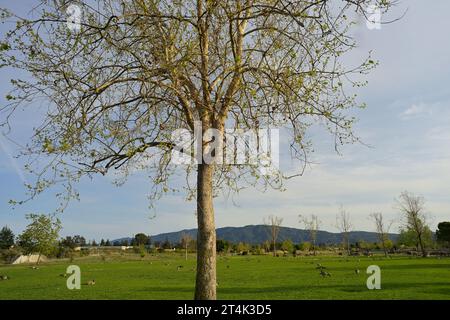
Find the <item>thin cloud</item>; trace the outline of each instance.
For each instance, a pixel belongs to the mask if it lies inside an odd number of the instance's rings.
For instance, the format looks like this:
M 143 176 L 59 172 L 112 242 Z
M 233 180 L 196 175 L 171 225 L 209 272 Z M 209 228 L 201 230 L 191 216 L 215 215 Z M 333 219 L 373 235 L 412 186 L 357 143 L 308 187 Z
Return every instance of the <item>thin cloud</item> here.
M 22 182 L 22 183 L 26 184 L 27 182 L 24 174 L 17 161 L 12 154 L 12 153 L 7 144 L 5 141 L 4 136 L 3 134 L 0 134 L 0 150 L 5 154 L 6 154 L 9 160 L 12 167 L 19 178 Z
M 432 106 L 423 104 L 414 104 L 401 113 L 400 118 L 404 120 L 406 120 L 422 116 L 432 115 L 433 114 L 433 110 Z

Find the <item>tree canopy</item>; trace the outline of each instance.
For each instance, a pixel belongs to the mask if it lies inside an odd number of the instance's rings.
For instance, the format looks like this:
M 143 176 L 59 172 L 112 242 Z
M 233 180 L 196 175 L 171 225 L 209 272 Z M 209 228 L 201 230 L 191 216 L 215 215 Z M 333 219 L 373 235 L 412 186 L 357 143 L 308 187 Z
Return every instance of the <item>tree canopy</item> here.
M 50 254 L 55 249 L 61 228 L 61 222 L 56 218 L 50 215 L 38 214 L 30 214 L 26 216 L 30 223 L 19 237 L 19 244 L 27 254 L 36 253 L 40 255 L 43 254 Z
M 171 135 L 175 129 L 185 128 L 193 132 L 195 121 L 206 127 L 258 130 L 267 127 L 285 128 L 289 132 L 292 155 L 306 162 L 312 147 L 305 131 L 314 123 L 320 123 L 335 136 L 336 146 L 357 140 L 352 131 L 353 117 L 347 115 L 346 109 L 364 105 L 356 103 L 354 94 L 346 94 L 345 89 L 365 84 L 352 80 L 352 76 L 366 73 L 377 64 L 369 57 L 358 66 L 346 67 L 341 58 L 357 45 L 349 34 L 353 12 L 365 15 L 365 9 L 373 0 L 343 1 L 312 1 L 246 0 L 234 1 L 103 0 L 98 7 L 80 3 L 82 14 L 80 31 L 68 29 L 65 1 L 43 1 L 33 18 L 19 16 L 6 10 L 1 11 L 3 19 L 15 19 L 17 24 L 0 42 L 0 66 L 26 71 L 29 77 L 11 79 L 14 90 L 6 96 L 10 103 L 0 109 L 7 119 L 2 125 L 9 126 L 10 117 L 18 108 L 35 105 L 40 100 L 47 104 L 41 123 L 35 130 L 32 141 L 21 152 L 32 159 L 46 157 L 48 161 L 42 167 L 26 166 L 37 178 L 36 183 L 28 185 L 32 197 L 54 184 L 62 184 L 68 192 L 60 194 L 66 199 L 79 196 L 71 184 L 83 175 L 104 174 L 115 169 L 124 173 L 117 182 L 138 168 L 148 170 L 154 183 L 153 199 L 176 188 L 167 181 L 175 169 L 169 166 L 173 153 Z M 254 166 L 223 165 L 215 170 L 215 193 L 220 187 L 235 190 L 248 183 L 281 188 L 282 175 L 262 176 Z M 387 9 L 393 2 L 375 1 L 381 10 Z M 197 191 L 187 183 L 188 199 Z M 186 171 L 189 175 L 193 170 L 190 165 Z
M 436 232 L 436 236 L 438 241 L 450 244 L 450 222 L 440 222 L 438 225 L 438 229 Z
M 15 236 L 12 230 L 6 226 L 4 226 L 0 231 L 0 249 L 8 249 L 12 246 L 14 245 Z
M 144 245 L 148 244 L 150 237 L 142 233 L 139 233 L 135 235 L 134 239 L 137 246 Z

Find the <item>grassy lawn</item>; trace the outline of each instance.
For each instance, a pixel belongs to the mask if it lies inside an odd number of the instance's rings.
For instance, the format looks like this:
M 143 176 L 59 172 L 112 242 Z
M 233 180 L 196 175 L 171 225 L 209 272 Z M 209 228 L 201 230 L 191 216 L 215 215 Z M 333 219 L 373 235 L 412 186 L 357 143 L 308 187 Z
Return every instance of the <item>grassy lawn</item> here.
M 296 258 L 292 257 L 276 258 L 269 256 L 235 256 L 218 258 L 218 299 L 450 299 L 450 259 L 397 257 L 389 259 L 378 257 L 369 258 L 365 257 L 306 257 Z M 195 259 L 192 255 L 187 262 L 180 255 L 169 255 L 150 256 L 141 260 L 124 257 L 107 258 L 103 261 L 98 258 L 79 258 L 72 262 L 66 261 L 52 262 L 40 265 L 36 271 L 28 266 L 0 266 L 0 274 L 7 275 L 12 279 L 0 282 L 0 299 L 193 299 Z M 95 278 L 96 284 L 92 286 L 82 285 L 81 290 L 67 290 L 66 279 L 60 276 L 70 264 L 80 265 L 82 275 L 82 284 Z M 381 269 L 382 289 L 370 291 L 366 287 L 366 268 L 370 265 L 378 265 Z M 315 268 L 317 263 L 323 264 L 332 275 L 323 279 Z M 360 269 L 360 274 L 355 274 L 355 269 Z M 180 265 L 184 266 L 178 271 L 176 267 Z

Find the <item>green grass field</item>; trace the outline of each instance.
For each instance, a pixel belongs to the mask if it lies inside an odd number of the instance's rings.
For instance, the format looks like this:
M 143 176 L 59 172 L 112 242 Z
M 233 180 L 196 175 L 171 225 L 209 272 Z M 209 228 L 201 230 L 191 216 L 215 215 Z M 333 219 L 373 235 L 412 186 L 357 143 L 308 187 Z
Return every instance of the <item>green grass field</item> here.
M 388 259 L 379 257 L 313 257 L 282 257 L 276 258 L 269 256 L 235 256 L 218 258 L 218 299 L 450 299 L 450 259 L 397 257 Z M 28 266 L 0 266 L 0 274 L 9 276 L 10 280 L 0 281 L 0 299 L 192 299 L 195 275 L 194 268 L 196 259 L 192 256 L 187 262 L 179 255 L 148 256 L 141 260 L 124 257 L 120 258 L 106 258 L 104 262 L 99 258 L 79 258 L 72 262 L 66 261 L 52 262 L 40 265 L 37 271 Z M 83 283 L 93 279 L 97 282 L 94 286 L 82 285 L 81 290 L 67 290 L 66 279 L 60 276 L 70 264 L 80 265 Z M 368 290 L 366 286 L 366 268 L 370 265 L 378 265 L 382 271 L 382 290 Z M 326 267 L 333 276 L 323 278 L 315 268 L 318 262 Z M 178 265 L 184 265 L 181 270 L 177 271 Z M 355 274 L 355 269 L 361 270 L 360 274 Z

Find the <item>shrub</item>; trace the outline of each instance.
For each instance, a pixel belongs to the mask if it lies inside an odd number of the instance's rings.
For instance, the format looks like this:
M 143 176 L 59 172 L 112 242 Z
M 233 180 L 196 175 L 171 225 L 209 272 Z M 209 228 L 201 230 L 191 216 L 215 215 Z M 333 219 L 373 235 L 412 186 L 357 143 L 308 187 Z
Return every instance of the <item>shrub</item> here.
M 13 262 L 16 258 L 22 254 L 22 251 L 18 248 L 13 248 L 11 249 L 5 249 L 0 251 L 0 258 L 4 263 L 9 264 Z
M 73 256 L 74 255 L 74 251 L 70 247 L 60 246 L 57 248 L 56 257 L 59 258 L 69 258 Z
M 146 249 L 144 245 L 139 245 L 139 254 L 141 258 L 144 258 L 146 254 Z

